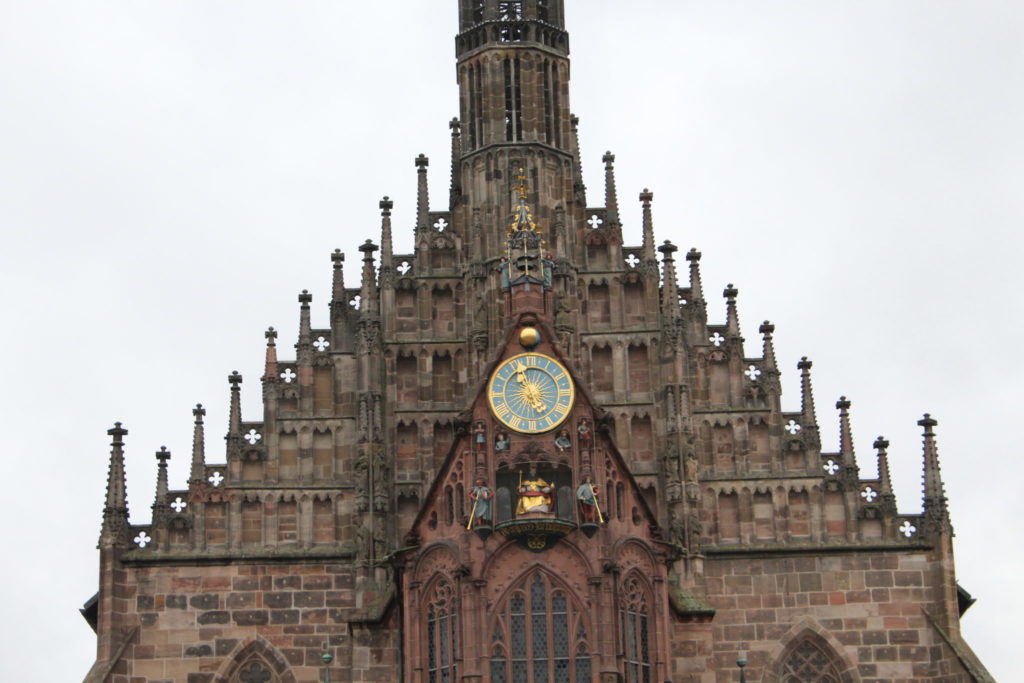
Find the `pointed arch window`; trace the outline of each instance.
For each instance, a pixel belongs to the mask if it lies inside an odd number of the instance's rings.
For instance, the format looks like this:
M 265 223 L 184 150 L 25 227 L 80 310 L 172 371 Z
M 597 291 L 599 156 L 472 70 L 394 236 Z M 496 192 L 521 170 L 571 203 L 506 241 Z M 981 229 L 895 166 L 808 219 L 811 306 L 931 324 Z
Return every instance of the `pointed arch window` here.
M 651 683 L 650 623 L 647 591 L 638 576 L 630 576 L 624 584 L 620 601 L 620 624 L 626 676 L 626 683 Z
M 538 571 L 524 581 L 507 599 L 498 611 L 492 635 L 490 668 L 492 683 L 588 683 L 592 680 L 590 650 L 582 611 L 563 589 L 554 584 L 546 575 Z
M 458 620 L 454 588 L 449 582 L 442 580 L 435 589 L 428 605 L 427 616 L 427 637 L 428 683 L 455 683 L 457 679 L 457 663 L 460 658 Z
M 839 683 L 840 679 L 835 663 L 835 659 L 830 652 L 827 646 L 823 646 L 809 638 L 805 638 L 792 650 L 783 663 L 782 683 Z

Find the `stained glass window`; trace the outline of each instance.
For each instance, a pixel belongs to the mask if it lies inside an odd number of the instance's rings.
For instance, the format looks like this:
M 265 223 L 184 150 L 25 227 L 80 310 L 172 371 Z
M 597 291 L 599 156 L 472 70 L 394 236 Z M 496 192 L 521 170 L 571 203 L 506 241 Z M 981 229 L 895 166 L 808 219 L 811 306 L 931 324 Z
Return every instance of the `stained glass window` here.
M 561 588 L 555 587 L 550 579 L 540 571 L 523 580 L 499 610 L 492 638 L 491 679 L 496 682 L 533 683 L 591 683 L 591 669 L 586 627 L 583 621 L 583 613 Z
M 434 591 L 428 609 L 427 627 L 428 679 L 430 683 L 453 683 L 457 680 L 458 642 L 458 629 L 456 603 L 452 586 L 446 581 L 441 581 Z
M 821 646 L 810 639 L 805 639 L 793 649 L 784 664 L 783 683 L 838 683 L 839 677 L 834 664 L 833 657 Z
M 638 577 L 632 576 L 624 583 L 620 603 L 620 626 L 624 651 L 624 659 L 627 683 L 651 683 L 651 664 L 648 627 L 649 616 L 645 589 Z

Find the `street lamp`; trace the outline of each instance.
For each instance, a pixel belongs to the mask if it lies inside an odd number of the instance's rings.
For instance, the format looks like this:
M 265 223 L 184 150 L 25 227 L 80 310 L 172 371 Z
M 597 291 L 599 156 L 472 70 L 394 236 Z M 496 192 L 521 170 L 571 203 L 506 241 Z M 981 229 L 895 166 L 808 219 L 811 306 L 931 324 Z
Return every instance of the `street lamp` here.
M 328 652 L 325 651 L 322 655 L 321 659 L 322 659 L 324 666 L 324 683 L 331 683 L 330 669 L 330 665 L 333 660 L 333 656 Z
M 746 683 L 745 678 L 745 671 L 744 669 L 747 663 L 745 653 L 741 652 L 737 660 L 737 664 L 740 669 L 740 683 Z

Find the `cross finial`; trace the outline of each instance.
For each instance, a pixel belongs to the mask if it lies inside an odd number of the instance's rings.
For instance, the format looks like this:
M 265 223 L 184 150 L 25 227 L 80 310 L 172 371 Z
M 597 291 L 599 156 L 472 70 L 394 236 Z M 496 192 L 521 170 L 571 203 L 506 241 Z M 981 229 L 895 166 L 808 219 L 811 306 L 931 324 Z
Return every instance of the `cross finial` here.
M 766 320 L 762 324 L 759 329 L 759 333 L 761 333 L 765 338 L 770 338 L 774 332 L 775 326 Z
M 278 336 L 278 332 L 271 326 L 265 332 L 265 337 L 267 341 L 268 346 L 275 346 L 275 341 Z
M 379 203 L 379 207 L 381 210 L 381 216 L 390 216 L 394 203 L 388 196 L 384 196 Z
M 852 405 L 850 401 L 844 396 L 841 396 L 836 404 L 836 408 L 842 413 L 846 413 Z
M 341 265 L 345 260 L 345 256 L 340 248 L 336 248 L 332 254 L 331 258 L 333 262 L 335 267 L 341 267 Z
M 233 371 L 228 378 L 229 383 L 232 385 L 231 390 L 235 391 L 239 390 L 239 386 L 242 382 L 242 375 L 237 371 Z
M 672 260 L 672 255 L 679 249 L 670 241 L 665 239 L 664 244 L 658 247 L 658 251 L 663 254 L 663 258 L 667 260 Z
M 724 297 L 731 300 L 736 298 L 738 294 L 738 290 L 734 286 L 732 283 L 729 283 L 726 288 L 723 292 Z
M 303 308 L 307 308 L 309 304 L 312 300 L 312 295 L 305 288 L 298 296 L 298 300 Z
M 359 251 L 363 252 L 364 256 L 364 260 L 372 260 L 373 254 L 378 248 L 369 238 L 363 244 L 358 247 Z
M 203 418 L 206 414 L 206 411 L 202 404 L 196 404 L 195 408 L 192 411 L 193 416 L 194 414 L 196 424 L 202 424 Z
M 171 457 L 171 452 L 167 450 L 165 446 L 161 446 L 160 450 L 155 453 L 155 457 L 156 457 L 161 467 L 165 467 L 168 461 Z
M 449 122 L 449 126 L 452 131 L 452 136 L 456 137 L 460 135 L 460 127 L 461 125 L 459 120 L 457 117 L 453 117 Z
M 699 262 L 702 255 L 700 251 L 695 248 L 691 248 L 688 252 L 686 257 L 687 261 L 694 262 Z
M 933 434 L 932 429 L 939 423 L 932 418 L 929 413 L 925 413 L 922 419 L 917 422 L 918 425 L 924 428 L 924 433 L 927 437 Z
M 653 199 L 653 194 L 648 188 L 644 188 L 639 197 L 640 202 L 646 207 L 649 206 Z
M 422 153 L 417 156 L 415 160 L 415 164 L 419 172 L 426 172 L 426 169 L 429 164 L 429 158 Z
M 112 446 L 123 446 L 123 437 L 128 434 L 128 431 L 122 428 L 122 422 L 115 422 L 114 427 L 111 429 L 107 430 L 107 434 L 113 437 Z
M 882 436 L 880 436 L 873 442 L 873 448 L 879 451 L 884 452 L 886 451 L 890 444 L 891 443 Z
M 614 163 L 615 159 L 615 155 L 610 151 L 606 151 L 602 158 L 602 162 L 606 164 L 606 168 L 610 168 L 613 163 Z

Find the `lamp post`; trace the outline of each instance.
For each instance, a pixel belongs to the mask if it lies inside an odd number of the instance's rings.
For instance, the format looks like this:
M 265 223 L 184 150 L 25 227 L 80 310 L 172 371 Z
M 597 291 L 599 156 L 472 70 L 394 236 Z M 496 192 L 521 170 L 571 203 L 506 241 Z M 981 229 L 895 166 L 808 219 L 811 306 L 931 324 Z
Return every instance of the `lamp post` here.
M 745 667 L 747 663 L 745 653 L 741 652 L 736 662 L 740 670 L 740 683 L 746 683 L 745 678 Z
M 321 658 L 323 662 L 324 666 L 324 683 L 331 683 L 330 669 L 330 665 L 333 660 L 333 656 L 328 652 L 324 652 Z

